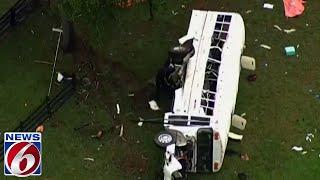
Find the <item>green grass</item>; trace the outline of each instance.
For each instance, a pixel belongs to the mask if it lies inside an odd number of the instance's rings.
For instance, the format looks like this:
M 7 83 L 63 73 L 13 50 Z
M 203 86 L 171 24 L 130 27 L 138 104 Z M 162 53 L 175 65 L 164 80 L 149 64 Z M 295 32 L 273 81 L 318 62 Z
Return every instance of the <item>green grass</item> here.
M 134 179 L 154 179 L 161 165 L 162 152 L 153 145 L 153 136 L 163 127 L 156 125 L 145 124 L 142 128 L 128 121 L 133 119 L 163 116 L 161 112 L 153 113 L 142 101 L 147 99 L 146 94 L 137 91 L 151 78 L 167 56 L 167 49 L 177 43 L 177 39 L 186 33 L 190 16 L 190 6 L 185 9 L 180 8 L 183 1 L 170 3 L 158 9 L 156 19 L 152 22 L 147 21 L 146 7 L 137 7 L 129 11 L 124 10 L 116 15 L 119 23 L 104 22 L 106 27 L 95 34 L 89 34 L 89 38 L 106 60 L 121 63 L 117 68 L 106 65 L 103 69 L 103 89 L 97 97 L 91 96 L 86 104 L 77 105 L 75 99 L 70 101 L 46 124 L 43 140 L 43 177 L 27 179 Z M 228 0 L 218 2 L 196 1 L 191 3 L 191 7 L 201 7 L 207 9 L 239 12 L 244 18 L 246 25 L 246 45 L 245 54 L 257 58 L 257 81 L 250 83 L 245 80 L 250 71 L 243 70 L 240 79 L 236 113 L 241 114 L 245 112 L 248 123 L 241 143 L 229 142 L 228 148 L 250 155 L 250 161 L 243 161 L 238 157 L 226 156 L 220 173 L 208 175 L 204 174 L 190 175 L 190 179 L 237 179 L 237 172 L 246 172 L 250 179 L 317 179 L 320 169 L 318 165 L 320 146 L 318 133 L 313 132 L 319 127 L 319 101 L 314 97 L 320 92 L 318 79 L 320 72 L 316 69 L 319 63 L 318 52 L 320 45 L 317 41 L 319 17 L 314 14 L 318 12 L 319 2 L 307 2 L 304 14 L 298 18 L 288 19 L 284 17 L 282 1 L 268 1 L 275 4 L 274 10 L 268 12 L 262 8 L 263 4 L 257 1 L 236 2 Z M 42 16 L 33 15 L 25 25 L 14 32 L 0 44 L 0 52 L 2 61 L 0 75 L 1 89 L 0 98 L 4 105 L 0 108 L 1 116 L 1 132 L 13 127 L 39 104 L 46 93 L 50 75 L 50 66 L 32 63 L 34 60 L 53 61 L 56 36 L 52 35 L 51 28 L 56 26 L 55 20 L 46 15 Z M 106 130 L 124 123 L 124 134 L 125 142 L 118 137 L 119 127 L 108 131 L 101 141 L 92 140 L 91 135 L 102 129 Z M 297 45 L 299 57 L 285 57 L 284 46 Z M 61 56 L 58 69 L 70 68 L 70 56 Z M 291 150 L 293 145 L 302 145 L 308 152 L 305 156 Z M 298 30 L 288 35 L 273 28 L 274 23 L 284 29 L 294 28 Z M 72 129 L 92 120 L 93 125 L 76 132 Z M 115 103 L 120 103 L 121 115 L 113 121 L 112 117 L 116 112 Z M 305 141 L 306 134 L 311 132 L 315 133 L 315 139 L 310 143 Z M 133 90 L 142 100 L 126 97 Z M 258 46 L 265 43 L 273 48 L 269 51 Z M 95 162 L 83 161 L 85 157 L 95 158 Z M 175 17 L 171 13 L 171 9 L 180 12 Z M 133 77 L 127 77 L 126 71 L 133 72 Z M 142 18 L 132 18 L 138 12 Z M 97 148 L 100 144 L 104 144 L 98 152 Z M 252 10 L 251 14 L 246 14 L 246 10 Z M 31 33 L 31 28 L 36 34 Z M 309 89 L 314 90 L 310 94 Z
M 0 3 L 0 16 L 8 11 L 11 6 L 13 6 L 16 1 L 17 0 L 2 0 Z

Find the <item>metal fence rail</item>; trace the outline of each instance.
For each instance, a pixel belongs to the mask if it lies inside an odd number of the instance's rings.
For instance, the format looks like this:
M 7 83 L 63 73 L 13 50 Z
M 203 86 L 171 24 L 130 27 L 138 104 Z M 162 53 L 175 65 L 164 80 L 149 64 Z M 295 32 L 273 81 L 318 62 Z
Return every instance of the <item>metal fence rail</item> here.
M 18 24 L 21 23 L 34 8 L 36 4 L 37 1 L 33 0 L 18 0 L 0 19 L 0 37 L 1 37 L 11 28 L 9 27 L 13 27 Z
M 35 131 L 36 127 L 37 127 L 42 124 L 50 118 L 68 99 L 70 99 L 75 92 L 76 88 L 76 85 L 74 81 L 66 85 L 55 97 L 51 99 L 47 97 L 45 101 L 28 116 L 24 121 L 20 121 L 20 123 L 16 128 L 9 132 L 30 132 Z M 0 142 L 0 161 L 3 161 L 4 155 L 4 144 L 3 133 L 0 137 L 1 138 L 2 138 Z

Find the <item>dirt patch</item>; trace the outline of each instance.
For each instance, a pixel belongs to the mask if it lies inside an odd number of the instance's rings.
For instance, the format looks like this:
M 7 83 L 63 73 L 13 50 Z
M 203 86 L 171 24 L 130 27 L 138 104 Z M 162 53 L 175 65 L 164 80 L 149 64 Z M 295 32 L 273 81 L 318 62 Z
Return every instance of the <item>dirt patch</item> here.
M 116 162 L 116 166 L 124 173 L 122 174 L 128 177 L 133 175 L 137 175 L 138 176 L 144 174 L 148 169 L 148 159 L 142 154 L 141 154 L 134 150 L 134 148 L 129 148 L 128 146 L 129 150 L 123 151 L 117 151 L 115 155 L 112 157 L 114 157 L 113 161 Z
M 78 73 L 78 77 L 82 77 L 84 76 L 89 79 L 91 83 L 90 87 L 85 88 L 85 91 L 89 93 L 91 97 L 93 95 L 99 98 L 103 97 L 107 99 L 114 99 L 111 97 L 107 98 L 110 93 L 110 88 L 115 91 L 120 90 L 126 89 L 131 92 L 136 91 L 141 88 L 141 82 L 135 75 L 135 74 L 124 67 L 122 65 L 104 57 L 103 55 L 99 54 L 92 49 L 85 40 L 81 39 L 81 35 L 78 35 L 75 48 L 73 54 L 73 59 L 75 66 L 74 71 Z M 82 101 L 88 97 L 87 93 L 83 93 Z

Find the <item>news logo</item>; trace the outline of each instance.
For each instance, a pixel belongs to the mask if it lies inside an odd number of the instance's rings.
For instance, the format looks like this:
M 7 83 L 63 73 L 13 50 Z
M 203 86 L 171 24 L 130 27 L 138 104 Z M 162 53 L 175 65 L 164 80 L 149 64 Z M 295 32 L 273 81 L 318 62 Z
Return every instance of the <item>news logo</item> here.
M 28 177 L 29 176 L 41 176 L 41 155 L 42 151 L 41 142 L 41 133 L 33 133 L 13 132 L 11 133 L 5 133 L 4 136 L 4 175 L 7 176 Z

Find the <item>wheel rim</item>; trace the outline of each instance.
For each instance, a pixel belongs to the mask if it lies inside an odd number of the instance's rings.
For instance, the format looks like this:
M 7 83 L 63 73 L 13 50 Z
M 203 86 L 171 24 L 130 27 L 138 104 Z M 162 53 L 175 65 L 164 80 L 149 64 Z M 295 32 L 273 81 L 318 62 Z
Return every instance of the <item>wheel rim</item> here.
M 161 134 L 158 138 L 159 142 L 162 143 L 166 144 L 171 142 L 172 140 L 172 136 L 169 134 Z

